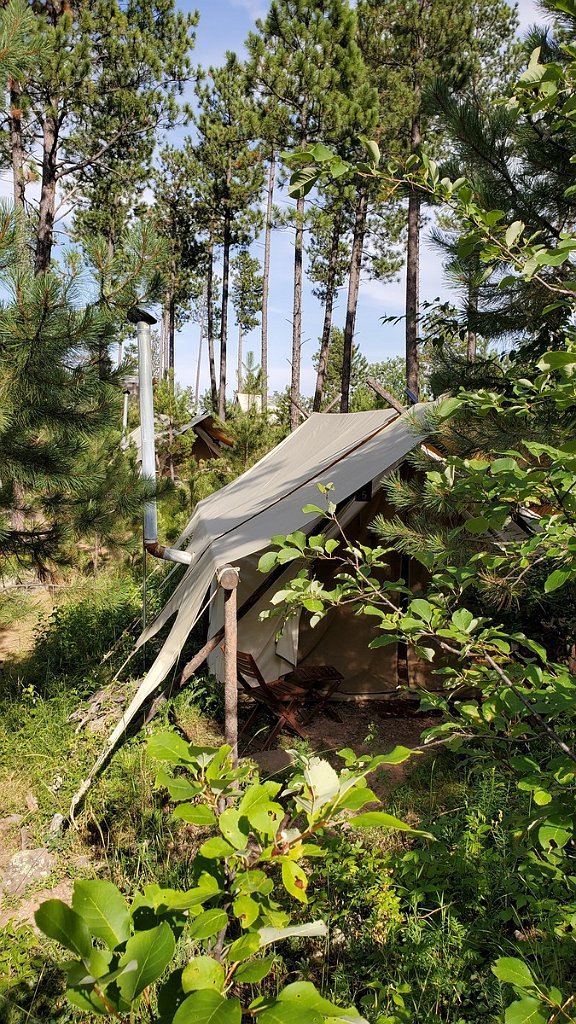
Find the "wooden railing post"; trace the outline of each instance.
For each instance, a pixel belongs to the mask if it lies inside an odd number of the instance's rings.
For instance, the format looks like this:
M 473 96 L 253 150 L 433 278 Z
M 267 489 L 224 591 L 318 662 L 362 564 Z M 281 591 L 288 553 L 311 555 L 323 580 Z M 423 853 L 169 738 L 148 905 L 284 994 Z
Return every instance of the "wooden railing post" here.
M 225 742 L 232 747 L 232 754 L 233 764 L 237 765 L 238 749 L 238 694 L 237 671 L 237 589 L 239 581 L 239 574 L 237 568 L 227 565 L 217 570 L 216 576 L 219 584 L 224 591 L 224 677 L 225 699 Z

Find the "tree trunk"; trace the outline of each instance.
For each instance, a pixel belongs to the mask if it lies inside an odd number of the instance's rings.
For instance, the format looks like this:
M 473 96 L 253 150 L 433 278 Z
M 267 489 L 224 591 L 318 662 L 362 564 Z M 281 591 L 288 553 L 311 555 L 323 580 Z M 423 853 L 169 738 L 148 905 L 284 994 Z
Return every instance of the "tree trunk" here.
M 211 240 L 208 250 L 207 276 L 206 287 L 207 317 L 207 329 L 210 381 L 211 399 L 213 411 L 216 412 L 218 405 L 218 393 L 216 379 L 214 344 L 214 323 L 213 288 L 214 258 L 213 243 Z
M 349 411 L 350 386 L 353 344 L 362 262 L 362 253 L 365 233 L 368 202 L 368 196 L 366 190 L 360 190 L 357 195 L 351 259 L 349 281 L 345 327 L 344 332 L 340 411 L 344 413 Z
M 242 327 L 239 323 L 238 328 L 238 342 L 237 365 L 237 388 L 238 392 L 242 392 L 242 382 L 243 360 L 243 340 Z
M 296 214 L 294 269 L 293 318 L 292 353 L 291 384 L 290 396 L 292 400 L 290 410 L 290 427 L 291 431 L 295 430 L 299 423 L 298 407 L 294 403 L 300 401 L 301 357 L 302 290 L 303 244 L 304 216 L 305 199 L 301 197 L 297 199 Z
M 218 415 L 221 420 L 225 420 L 226 414 L 226 406 L 227 342 L 228 301 L 229 283 L 229 273 L 231 233 L 230 213 L 227 209 L 225 217 L 223 241 L 223 266 L 222 289 L 222 301 L 220 347 L 220 380 L 218 400 Z
M 175 355 L 175 295 L 174 288 L 171 287 L 168 294 L 168 320 L 167 324 L 168 330 L 168 371 L 172 373 L 172 389 L 174 386 Z
M 205 290 L 200 311 L 200 325 L 198 349 L 198 356 L 196 372 L 195 391 L 195 397 L 194 410 L 197 415 L 199 408 L 199 395 L 201 370 L 202 352 L 204 336 L 205 314 L 205 302 L 206 292 Z
M 58 144 L 57 120 L 50 109 L 45 112 L 43 128 L 43 154 L 42 177 L 35 259 L 35 275 L 46 271 L 50 264 L 53 242 L 53 231 L 55 211 L 57 178 L 56 167 Z
M 13 178 L 13 192 L 15 209 L 23 212 L 25 204 L 24 150 L 22 132 L 22 111 L 21 107 L 22 99 L 20 83 L 9 77 L 9 99 L 10 103 L 9 120 L 10 141 Z
M 313 406 L 313 411 L 318 412 L 320 411 L 323 394 L 324 381 L 329 352 L 332 326 L 332 314 L 336 288 L 336 275 L 341 229 L 341 216 L 339 212 L 335 218 L 333 226 L 328 263 L 328 270 L 326 286 L 325 312 L 317 372 L 317 376 Z
M 475 317 L 478 311 L 478 306 L 479 300 L 478 289 L 475 285 L 472 275 L 468 282 L 468 297 L 467 306 L 468 318 L 467 341 L 467 360 L 470 364 L 476 361 L 477 349 L 477 335 L 475 331 L 470 329 L 470 318 Z
M 262 399 L 262 410 L 264 414 L 267 408 L 268 386 L 268 306 L 270 271 L 270 258 L 273 205 L 273 198 L 275 182 L 276 160 L 276 153 L 272 150 L 269 165 L 267 205 L 265 227 L 264 257 L 262 286 L 261 339 L 261 377 Z
M 418 347 L 419 325 L 419 248 L 421 197 L 413 190 L 408 198 L 408 227 L 406 273 L 406 381 L 408 389 L 418 398 L 419 394 L 419 354 Z M 418 114 L 412 119 L 411 134 L 411 152 L 416 153 L 420 147 L 421 138 L 420 119 Z

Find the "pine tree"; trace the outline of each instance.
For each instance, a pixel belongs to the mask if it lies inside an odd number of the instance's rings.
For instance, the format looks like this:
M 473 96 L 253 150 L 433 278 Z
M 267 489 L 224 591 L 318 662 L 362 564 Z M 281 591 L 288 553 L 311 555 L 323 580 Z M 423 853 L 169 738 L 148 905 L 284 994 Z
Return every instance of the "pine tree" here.
M 41 167 L 40 202 L 35 224 L 35 272 L 46 271 L 51 258 L 55 218 L 58 210 L 67 209 L 82 195 L 94 206 L 110 197 L 108 209 L 146 179 L 158 130 L 173 125 L 177 111 L 176 97 L 191 72 L 189 53 L 192 43 L 191 31 L 197 16 L 176 13 L 172 0 L 86 0 L 70 5 L 67 0 L 35 0 L 31 7 L 42 54 L 20 87 L 19 128 L 12 114 L 11 143 L 16 191 L 22 199 L 26 188 L 22 181 L 26 165 L 34 166 L 39 151 Z
M 327 3 L 314 0 L 273 0 L 266 19 L 257 22 L 257 33 L 250 33 L 248 44 L 251 60 L 251 74 L 264 98 L 271 97 L 282 109 L 279 121 L 285 125 L 284 146 L 300 147 L 319 138 L 331 145 L 349 136 L 354 113 L 359 111 L 356 94 L 361 58 L 356 39 L 356 17 L 345 0 L 331 0 Z M 301 195 L 297 200 L 295 218 L 294 278 L 291 387 L 292 398 L 298 402 L 300 393 L 302 310 L 303 246 L 305 204 Z M 298 409 L 293 405 L 291 416 L 292 430 L 298 423 Z
M 232 264 L 232 283 L 231 296 L 238 328 L 238 338 L 237 383 L 238 391 L 243 391 L 243 335 L 258 326 L 259 320 L 258 316 L 262 306 L 262 277 L 260 273 L 261 267 L 258 259 L 252 257 L 246 249 L 241 249 Z
M 309 241 L 306 249 L 309 261 L 308 278 L 313 284 L 312 293 L 324 307 L 324 321 L 319 353 L 316 360 L 317 373 L 313 405 L 313 410 L 317 412 L 321 409 L 332 331 L 332 316 L 337 290 L 343 286 L 350 261 L 349 233 L 352 224 L 351 201 L 350 191 L 337 186 L 331 186 L 326 192 L 324 204 L 310 208 L 308 216 Z
M 149 229 L 136 229 L 125 236 L 117 254 L 109 263 L 106 239 L 95 239 L 85 266 L 75 266 L 71 274 L 52 271 L 38 274 L 29 266 L 18 220 L 7 207 L 0 208 L 0 286 L 7 297 L 0 310 L 0 556 L 45 574 L 53 562 L 73 559 L 73 542 L 88 535 L 116 544 L 126 539 L 126 527 L 141 515 L 142 503 L 150 491 L 120 447 L 121 378 L 106 355 L 128 308 L 137 299 L 156 298 L 159 284 L 155 266 L 162 258 L 162 249 Z M 81 300 L 89 268 L 92 272 L 95 301 L 86 305 Z
M 369 25 L 366 58 L 380 79 L 379 89 L 382 96 L 386 96 L 395 122 L 394 127 L 396 155 L 419 154 L 423 142 L 431 142 L 433 125 L 427 112 L 427 92 L 438 76 L 456 92 L 468 87 L 480 92 L 482 83 L 499 67 L 497 55 L 501 55 L 516 26 L 516 14 L 504 0 L 416 0 L 391 0 L 383 6 L 378 0 L 362 0 L 359 15 Z M 406 362 L 408 387 L 417 396 L 419 391 L 418 322 L 419 318 L 419 252 L 422 196 L 413 187 L 408 193 L 406 271 Z M 487 64 L 485 76 L 483 70 L 485 60 Z
M 201 278 L 205 274 L 207 257 L 206 248 L 198 239 L 199 227 L 192 181 L 189 175 L 189 166 L 185 151 L 167 146 L 161 153 L 159 162 L 154 174 L 154 204 L 150 212 L 157 230 L 166 241 L 169 257 L 165 273 L 167 284 L 163 307 L 163 321 L 166 351 L 162 360 L 162 373 L 174 376 L 175 362 L 174 356 L 176 332 L 190 315 L 192 303 L 197 300 L 203 289 Z
M 212 85 L 200 85 L 198 89 L 199 107 L 196 123 L 200 138 L 196 156 L 202 164 L 207 188 L 203 198 L 211 228 L 212 243 L 221 243 L 223 256 L 221 321 L 220 326 L 220 368 L 218 392 L 218 414 L 222 420 L 226 415 L 228 304 L 230 281 L 230 259 L 233 246 L 249 244 L 261 223 L 261 212 L 253 205 L 260 196 L 263 185 L 262 169 L 257 150 L 252 142 L 256 129 L 256 111 L 249 95 L 245 69 L 234 53 L 228 53 L 224 68 L 209 70 Z

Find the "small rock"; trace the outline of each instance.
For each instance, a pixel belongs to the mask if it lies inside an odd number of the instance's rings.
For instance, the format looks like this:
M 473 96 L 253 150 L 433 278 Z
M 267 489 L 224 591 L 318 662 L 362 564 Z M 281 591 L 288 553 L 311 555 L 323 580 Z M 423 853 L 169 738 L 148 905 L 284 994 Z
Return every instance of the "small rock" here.
M 55 813 L 50 823 L 49 829 L 49 833 L 52 835 L 60 834 L 63 830 L 65 820 L 65 816 L 60 813 Z
M 0 835 L 4 834 L 19 825 L 23 819 L 23 815 L 19 814 L 12 814 L 0 819 Z
M 274 775 L 287 769 L 294 763 L 294 759 L 286 750 L 279 748 L 261 751 L 251 755 L 252 759 L 257 763 L 261 771 L 266 775 Z
M 5 893 L 9 895 L 20 895 L 31 882 L 50 876 L 54 865 L 54 857 L 45 847 L 29 850 L 24 850 L 14 855 L 9 862 L 4 874 L 3 885 Z

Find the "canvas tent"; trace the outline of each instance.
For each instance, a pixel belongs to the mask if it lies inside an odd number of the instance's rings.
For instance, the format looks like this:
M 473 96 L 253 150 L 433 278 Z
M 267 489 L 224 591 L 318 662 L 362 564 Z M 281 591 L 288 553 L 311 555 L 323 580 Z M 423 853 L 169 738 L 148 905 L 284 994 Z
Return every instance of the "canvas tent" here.
M 177 427 L 170 428 L 170 418 L 164 414 L 160 414 L 155 417 L 156 425 L 155 440 L 168 440 L 171 434 L 175 437 L 192 431 L 196 436 L 190 452 L 194 459 L 198 462 L 222 457 L 229 448 L 233 447 L 233 440 L 212 414 L 206 413 L 200 413 L 187 423 Z M 141 427 L 137 426 L 128 436 L 128 440 L 137 448 L 137 462 L 142 463 Z
M 260 621 L 258 616 L 283 581 L 275 577 L 268 593 L 263 593 L 266 578 L 256 570 L 259 557 L 270 545 L 270 537 L 301 530 L 307 533 L 318 533 L 323 519 L 301 511 L 307 504 L 322 504 L 317 485 L 331 483 L 339 506 L 339 520 L 351 535 L 360 536 L 381 506 L 382 491 L 379 485 L 382 478 L 404 462 L 406 455 L 424 440 L 417 427 L 424 406 L 417 406 L 402 415 L 388 409 L 349 414 L 313 414 L 246 473 L 199 503 L 176 545 L 193 554 L 192 562 L 165 607 L 139 638 L 138 647 L 173 620 L 171 629 L 157 658 L 109 740 L 91 776 L 97 771 L 141 707 L 160 685 L 178 659 L 181 650 L 206 601 L 217 569 L 228 563 L 240 568 L 238 640 L 239 649 L 251 651 L 265 677 L 273 678 L 299 664 L 334 664 L 345 676 L 339 695 L 345 698 L 384 696 L 398 687 L 395 647 L 371 652 L 368 645 L 373 625 L 366 619 L 336 612 L 313 631 L 303 616 L 290 622 L 281 637 L 277 639 L 278 620 Z M 210 636 L 222 625 L 221 593 L 215 590 L 210 601 Z M 212 668 L 219 674 L 220 650 L 216 651 Z M 256 593 L 260 596 L 243 616 L 242 610 Z M 293 562 L 285 572 L 296 571 Z

